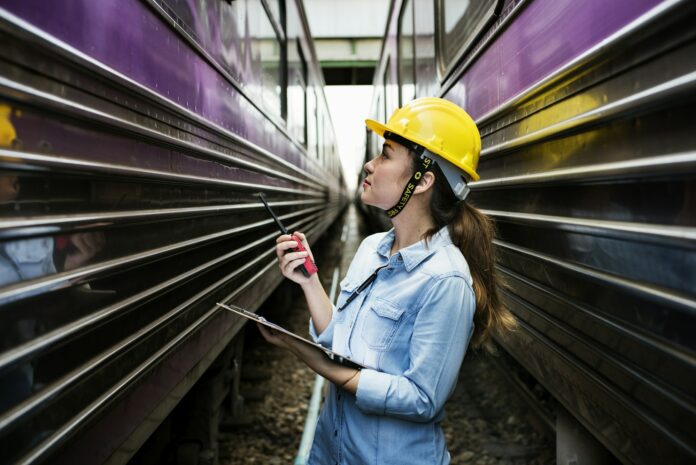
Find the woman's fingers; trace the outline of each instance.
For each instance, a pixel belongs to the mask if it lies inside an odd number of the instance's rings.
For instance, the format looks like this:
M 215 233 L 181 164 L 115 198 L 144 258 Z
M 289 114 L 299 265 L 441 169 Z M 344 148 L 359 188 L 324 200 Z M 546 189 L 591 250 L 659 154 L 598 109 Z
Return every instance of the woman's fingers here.
M 284 251 L 299 247 L 298 246 L 298 243 L 296 241 L 292 240 L 288 240 L 277 244 L 276 249 L 279 250 Z
M 279 236 L 276 240 L 276 243 L 279 243 L 287 241 L 292 240 L 292 236 L 287 234 Z
M 309 254 L 307 251 L 299 251 L 295 252 L 291 252 L 284 255 L 283 258 L 284 261 L 290 261 L 302 259 L 304 260 Z
M 299 266 L 304 264 L 305 260 L 305 258 L 300 258 L 300 259 L 288 261 L 285 265 L 282 266 L 282 270 L 284 275 L 287 276 L 292 275 Z
M 308 256 L 308 252 L 302 251 L 291 252 L 288 250 L 292 250 L 292 248 L 284 249 L 277 247 L 276 249 L 276 253 L 281 264 L 281 268 L 288 260 L 295 260 L 301 258 L 305 258 Z
M 279 258 L 281 258 L 290 250 L 297 247 L 297 242 L 290 240 L 282 242 L 276 244 L 276 253 Z
M 277 346 L 289 349 L 288 340 L 283 334 L 273 330 L 257 322 L 257 326 L 260 332 L 266 341 Z
M 270 329 L 259 323 L 257 323 L 257 326 L 260 332 L 266 341 L 267 341 L 274 344 L 277 344 L 281 341 L 278 341 L 278 337 L 274 334 L 272 333 Z
M 276 336 L 271 333 L 271 330 L 260 323 L 256 323 L 258 328 L 260 332 L 264 338 L 265 339 L 270 342 Z
M 292 234 L 295 236 L 299 238 L 302 242 L 305 247 L 309 246 L 308 245 L 307 240 L 305 234 L 298 231 L 296 231 Z
M 313 255 L 310 248 L 306 238 L 305 234 L 298 231 L 297 231 L 293 233 L 293 235 L 300 239 L 304 248 L 310 253 L 310 257 L 314 260 Z
M 305 234 L 297 232 L 290 235 L 288 234 L 279 236 L 276 240 L 276 254 L 278 258 L 281 272 L 285 277 L 290 279 L 295 282 L 300 283 L 304 282 L 307 278 L 301 273 L 294 270 L 304 263 L 307 257 L 313 258 L 311 251 L 308 247 Z M 298 248 L 300 241 L 305 247 L 306 251 L 294 250 Z

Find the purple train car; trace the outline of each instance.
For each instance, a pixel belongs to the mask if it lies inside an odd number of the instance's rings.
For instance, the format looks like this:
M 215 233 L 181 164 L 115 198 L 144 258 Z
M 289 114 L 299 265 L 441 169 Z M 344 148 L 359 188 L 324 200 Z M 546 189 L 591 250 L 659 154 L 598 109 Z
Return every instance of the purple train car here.
M 124 464 L 212 364 L 228 363 L 219 373 L 237 365 L 234 339 L 243 322 L 214 305 L 223 300 L 255 310 L 281 280 L 274 253 L 277 229 L 255 194 L 262 191 L 288 228 L 304 230 L 312 242 L 325 231 L 348 201 L 317 61 L 301 0 L 206 1 L 202 0 L 0 0 L 0 337 L 0 463 Z
M 505 301 L 520 321 L 519 331 L 499 343 L 558 403 L 546 418 L 550 427 L 556 429 L 558 449 L 584 448 L 572 442 L 583 434 L 598 447 L 586 447 L 587 453 L 603 453 L 623 463 L 640 465 L 696 463 L 696 129 L 696 2 L 685 0 L 488 0 L 470 1 L 394 0 L 391 7 L 379 64 L 376 70 L 372 117 L 383 122 L 397 106 L 419 96 L 440 96 L 458 103 L 474 117 L 482 133 L 483 147 L 479 165 L 480 181 L 472 183 L 472 202 L 497 222 L 498 268 L 510 287 L 504 291 Z M 371 133 L 367 138 L 366 160 L 379 153 L 381 141 Z M 372 209 L 368 213 L 384 228 L 386 217 Z M 601 463 L 585 456 L 578 463 Z

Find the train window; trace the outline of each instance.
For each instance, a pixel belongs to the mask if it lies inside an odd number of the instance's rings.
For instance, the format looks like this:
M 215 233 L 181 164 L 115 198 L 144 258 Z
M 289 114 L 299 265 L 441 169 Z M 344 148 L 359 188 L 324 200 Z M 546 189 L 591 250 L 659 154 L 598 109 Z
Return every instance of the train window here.
M 328 127 L 327 122 L 328 118 L 325 112 L 323 116 L 322 127 L 322 136 L 321 140 L 322 146 L 322 164 L 326 164 L 328 157 Z
M 276 21 L 280 24 L 282 20 L 281 17 L 281 0 L 263 0 L 267 7 L 270 12 L 271 16 L 276 19 Z
M 380 149 L 380 137 L 376 136 L 378 135 L 372 131 L 368 131 L 367 135 L 369 142 L 369 147 L 370 153 L 367 153 L 368 159 L 375 157 L 379 153 Z M 374 90 L 377 94 L 376 103 L 376 111 L 372 114 L 376 114 L 377 121 L 381 122 L 385 122 L 384 112 L 383 95 L 383 89 L 378 87 Z
M 247 14 L 248 28 L 251 44 L 252 66 L 257 70 L 255 85 L 260 88 L 251 90 L 261 94 L 265 109 L 279 116 L 282 116 L 282 104 L 283 92 L 282 79 L 281 54 L 282 42 L 280 32 L 275 26 L 260 0 L 247 2 L 248 10 Z
M 399 64 L 399 98 L 401 106 L 415 98 L 415 54 L 413 2 L 410 0 L 405 0 L 399 20 L 398 42 L 399 46 L 398 60 Z
M 390 56 L 386 61 L 383 77 L 384 101 L 384 117 L 379 121 L 384 121 L 395 111 L 399 104 L 398 98 L 399 98 L 398 84 L 394 81 L 393 76 L 394 76 L 392 68 L 393 64 Z
M 428 1 L 414 1 L 413 15 L 414 17 L 415 72 L 416 96 L 429 95 L 437 95 L 439 91 L 439 85 L 437 71 L 437 65 L 435 57 L 435 7 L 434 2 Z
M 447 75 L 454 65 L 463 55 L 489 22 L 493 19 L 496 9 L 503 0 L 438 0 L 436 17 L 438 36 L 437 40 L 440 71 L 443 76 Z
M 307 95 L 307 146 L 308 152 L 312 157 L 317 158 L 317 101 L 316 94 L 313 88 L 310 86 L 307 90 L 306 97 Z
M 294 137 L 303 144 L 307 145 L 307 100 L 306 96 L 307 78 L 307 65 L 299 42 L 296 42 L 296 46 L 288 46 L 288 88 L 287 92 L 288 100 L 288 105 L 287 124 L 290 135 Z
M 322 110 L 318 110 L 317 114 L 318 118 L 317 131 L 317 157 L 320 161 L 320 165 L 324 163 L 324 114 Z

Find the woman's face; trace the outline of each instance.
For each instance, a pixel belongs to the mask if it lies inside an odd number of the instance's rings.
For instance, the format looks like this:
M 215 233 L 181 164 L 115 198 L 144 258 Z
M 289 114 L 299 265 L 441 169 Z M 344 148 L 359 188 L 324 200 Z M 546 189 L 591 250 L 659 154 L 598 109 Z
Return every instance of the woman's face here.
M 382 151 L 379 155 L 364 165 L 366 177 L 362 185 L 361 199 L 364 204 L 374 206 L 386 210 L 398 203 L 406 183 L 412 174 L 412 161 L 407 148 L 391 140 L 385 140 Z

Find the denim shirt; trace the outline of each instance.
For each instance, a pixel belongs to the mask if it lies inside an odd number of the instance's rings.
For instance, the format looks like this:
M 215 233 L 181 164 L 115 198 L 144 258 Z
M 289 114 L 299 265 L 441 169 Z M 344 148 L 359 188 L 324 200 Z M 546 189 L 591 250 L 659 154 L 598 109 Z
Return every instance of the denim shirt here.
M 319 420 L 309 463 L 317 465 L 396 464 L 448 464 L 450 460 L 440 423 L 444 416 L 444 404 L 454 390 L 459 370 L 472 334 L 475 300 L 469 268 L 459 249 L 453 245 L 446 226 L 427 242 L 421 241 L 389 256 L 394 239 L 394 230 L 369 236 L 362 242 L 341 285 L 341 292 L 330 323 L 318 336 L 310 320 L 310 332 L 314 340 L 370 368 L 361 370 L 356 396 L 330 385 Z M 337 310 L 354 290 L 377 268 L 386 264 L 373 283 L 341 311 Z

